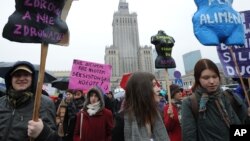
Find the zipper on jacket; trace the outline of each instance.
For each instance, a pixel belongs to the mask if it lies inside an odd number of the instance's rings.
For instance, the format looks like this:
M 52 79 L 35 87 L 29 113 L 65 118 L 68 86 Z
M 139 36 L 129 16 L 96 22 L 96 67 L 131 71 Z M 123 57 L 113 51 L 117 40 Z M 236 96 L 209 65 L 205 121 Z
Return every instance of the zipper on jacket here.
M 14 117 L 15 113 L 15 109 L 13 109 L 10 120 L 9 124 L 6 131 L 8 132 L 4 134 L 6 135 L 5 136 L 3 141 L 7 141 L 7 140 L 9 136 L 9 131 L 7 130 L 10 130 Z

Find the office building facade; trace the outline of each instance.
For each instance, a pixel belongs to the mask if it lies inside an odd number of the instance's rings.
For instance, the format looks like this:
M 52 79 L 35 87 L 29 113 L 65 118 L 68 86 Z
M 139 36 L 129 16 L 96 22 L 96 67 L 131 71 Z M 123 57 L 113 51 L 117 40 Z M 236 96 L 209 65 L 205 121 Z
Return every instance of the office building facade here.
M 196 51 L 192 51 L 187 53 L 183 55 L 183 59 L 185 71 L 186 75 L 187 74 L 193 71 L 194 67 L 197 62 L 197 61 L 201 59 L 201 54 L 200 50 L 194 50 Z

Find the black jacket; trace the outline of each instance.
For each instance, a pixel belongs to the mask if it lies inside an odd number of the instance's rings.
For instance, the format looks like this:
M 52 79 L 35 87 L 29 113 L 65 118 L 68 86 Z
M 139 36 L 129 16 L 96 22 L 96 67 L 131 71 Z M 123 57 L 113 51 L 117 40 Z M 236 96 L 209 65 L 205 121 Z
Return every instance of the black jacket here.
M 34 96 L 26 102 L 15 108 L 10 104 L 9 99 L 9 92 L 12 87 L 11 80 L 11 72 L 17 67 L 21 65 L 25 65 L 31 69 L 32 73 L 32 83 L 30 91 L 35 95 L 36 91 L 37 79 L 37 75 L 33 66 L 33 65 L 28 62 L 24 61 L 19 61 L 9 70 L 5 76 L 6 91 L 6 95 L 0 98 L 0 140 L 3 141 L 28 141 L 29 139 L 27 132 L 28 122 L 28 121 L 32 119 L 33 110 L 34 104 Z M 39 115 L 39 118 L 41 118 L 44 124 L 44 128 L 42 132 L 39 136 L 35 141 L 49 141 L 53 139 L 54 140 L 57 134 L 56 135 L 55 113 L 55 106 L 51 99 L 49 97 L 42 95 L 41 98 L 41 103 Z
M 124 112 L 120 112 L 116 114 L 114 118 L 115 124 L 115 126 L 112 131 L 112 141 L 124 141 Z
M 33 108 L 34 104 L 34 99 L 22 106 L 15 109 L 9 105 L 8 101 L 7 96 L 4 96 L 0 98 L 0 140 L 3 141 L 28 141 L 29 139 L 27 133 L 27 131 L 28 121 L 32 119 Z M 56 131 L 55 120 L 55 108 L 54 103 L 48 98 L 50 97 L 44 96 L 42 94 L 41 101 L 41 105 L 40 109 L 39 116 L 42 120 L 44 123 L 44 125 L 50 127 L 47 130 L 42 132 L 47 132 L 45 137 L 50 136 L 50 134 L 52 134 Z M 47 141 L 45 138 L 44 140 L 40 140 L 43 141 Z

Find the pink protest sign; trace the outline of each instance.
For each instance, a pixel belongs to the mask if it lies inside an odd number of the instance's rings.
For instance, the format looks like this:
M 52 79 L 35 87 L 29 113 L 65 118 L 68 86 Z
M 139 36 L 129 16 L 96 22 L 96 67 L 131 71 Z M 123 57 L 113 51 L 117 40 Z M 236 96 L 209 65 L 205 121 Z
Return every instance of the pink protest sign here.
M 95 86 L 97 86 L 101 88 L 105 93 L 109 91 L 110 89 L 110 82 L 111 72 L 112 68 L 111 65 L 101 64 L 92 62 L 77 60 L 75 59 L 73 62 L 68 88 L 71 89 L 78 89 L 87 90 L 92 87 Z

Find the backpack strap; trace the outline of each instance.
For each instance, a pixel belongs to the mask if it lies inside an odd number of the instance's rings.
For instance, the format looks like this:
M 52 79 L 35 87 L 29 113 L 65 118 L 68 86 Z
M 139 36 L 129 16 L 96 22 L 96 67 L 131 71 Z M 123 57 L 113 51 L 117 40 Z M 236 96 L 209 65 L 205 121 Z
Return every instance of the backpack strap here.
M 241 121 L 241 122 L 245 122 L 244 121 L 247 116 L 245 111 L 247 111 L 247 106 L 240 97 L 231 90 L 225 90 L 223 93 L 225 97 L 229 102 L 231 105 L 234 111 L 238 117 Z
M 191 102 L 191 107 L 193 115 L 196 121 L 197 121 L 198 117 L 198 104 L 197 99 L 195 94 L 194 93 L 189 97 Z

